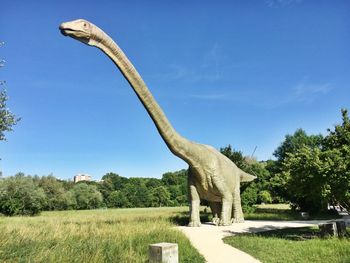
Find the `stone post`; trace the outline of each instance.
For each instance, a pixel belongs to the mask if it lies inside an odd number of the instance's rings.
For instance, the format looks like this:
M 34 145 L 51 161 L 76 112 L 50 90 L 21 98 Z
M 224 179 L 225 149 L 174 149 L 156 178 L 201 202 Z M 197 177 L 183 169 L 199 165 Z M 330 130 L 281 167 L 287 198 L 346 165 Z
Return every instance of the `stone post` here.
M 336 222 L 329 222 L 327 223 L 319 224 L 320 233 L 321 237 L 325 237 L 330 236 L 338 237 L 337 225 Z
M 151 244 L 149 247 L 149 263 L 177 263 L 179 262 L 178 251 L 178 244 L 174 243 L 158 243 L 156 244 Z
M 338 235 L 339 237 L 343 237 L 346 236 L 347 233 L 346 228 L 346 222 L 341 220 L 338 220 L 334 222 L 336 222 L 336 223 Z

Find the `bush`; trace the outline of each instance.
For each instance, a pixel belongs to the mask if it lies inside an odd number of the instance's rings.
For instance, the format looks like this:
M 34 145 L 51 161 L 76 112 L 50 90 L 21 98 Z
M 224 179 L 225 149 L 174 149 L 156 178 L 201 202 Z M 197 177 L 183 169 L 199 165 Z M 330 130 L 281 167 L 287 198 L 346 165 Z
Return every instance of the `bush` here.
M 26 177 L 22 174 L 17 174 L 16 176 L 5 178 L 0 181 L 0 213 L 10 216 L 19 215 L 31 215 L 31 216 L 39 214 L 42 210 L 45 204 L 46 197 L 44 191 L 36 185 L 34 183 L 32 178 Z
M 272 203 L 272 198 L 270 192 L 266 190 L 262 190 L 264 191 L 260 191 L 258 195 L 258 202 L 263 203 L 268 203 L 268 204 Z
M 128 201 L 126 197 L 122 192 L 117 190 L 118 191 L 114 191 L 108 196 L 107 201 L 107 207 L 111 208 L 113 207 L 117 207 L 121 208 L 126 207 L 130 207 L 130 203 Z
M 70 192 L 65 190 L 62 182 L 61 182 L 51 175 L 42 177 L 38 180 L 38 184 L 44 191 L 46 196 L 46 200 L 44 210 L 68 210 L 72 209 L 76 207 L 76 201 L 74 195 Z
M 250 183 L 245 189 L 245 184 L 242 184 L 241 191 L 241 200 L 243 212 L 248 213 L 254 212 L 255 209 L 253 205 L 257 203 L 258 197 L 258 190 L 256 185 L 253 181 L 253 183 Z
M 103 206 L 103 199 L 102 194 L 98 191 L 96 186 L 92 185 L 89 185 L 85 183 L 78 183 L 71 189 L 72 193 L 75 197 L 76 201 L 76 208 L 79 209 L 93 209 L 98 208 Z

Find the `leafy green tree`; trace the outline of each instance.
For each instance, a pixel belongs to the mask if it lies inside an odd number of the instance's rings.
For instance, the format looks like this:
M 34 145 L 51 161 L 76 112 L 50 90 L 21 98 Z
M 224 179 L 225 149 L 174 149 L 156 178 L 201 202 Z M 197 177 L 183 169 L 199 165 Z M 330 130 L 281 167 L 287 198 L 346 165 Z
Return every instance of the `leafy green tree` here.
M 57 179 L 57 181 L 59 181 L 66 192 L 67 191 L 68 191 L 72 189 L 75 185 L 75 183 L 71 180 L 65 180 Z
M 273 153 L 276 158 L 278 163 L 282 163 L 285 159 L 289 153 L 294 153 L 299 149 L 305 146 L 308 147 L 313 148 L 315 147 L 320 148 L 322 144 L 323 138 L 322 134 L 316 135 L 307 135 L 307 133 L 302 129 L 297 129 L 294 133 L 293 135 L 289 135 L 289 134 L 285 136 L 285 139 L 277 149 Z
M 271 186 L 273 194 L 280 200 L 287 200 L 290 198 L 291 194 L 287 187 L 288 178 L 286 178 L 287 174 L 283 172 L 285 169 L 284 163 L 290 155 L 296 154 L 299 150 L 305 147 L 310 149 L 319 148 L 320 150 L 322 143 L 323 139 L 323 135 L 309 135 L 302 129 L 297 129 L 293 135 L 286 134 L 284 141 L 280 145 L 273 153 L 277 160 L 272 164 L 271 161 L 267 169 L 270 170 L 273 175 L 271 179 Z
M 187 181 L 188 179 L 187 170 L 183 169 L 182 170 L 174 172 L 170 172 L 163 174 L 161 181 L 166 188 L 170 194 L 170 198 L 171 202 L 169 205 L 175 206 L 179 206 L 187 205 L 188 203 L 188 190 Z
M 151 194 L 148 188 L 147 189 L 146 183 L 147 179 L 143 178 L 129 178 L 125 190 L 129 201 L 132 205 L 134 207 L 147 207 L 151 206 Z
M 36 185 L 31 177 L 24 176 L 24 174 L 20 173 L 17 175 L 0 180 L 0 213 L 11 216 L 16 215 L 36 215 L 40 213 L 43 209 L 45 205 L 46 197 L 44 191 Z
M 241 151 L 238 151 L 232 148 L 230 144 L 226 147 L 220 148 L 220 152 L 227 157 L 233 162 L 241 169 L 245 171 L 246 171 L 248 164 L 246 160 Z
M 308 145 L 304 144 L 293 152 L 288 153 L 282 162 L 281 171 L 279 174 L 285 181 L 284 187 L 285 187 L 288 199 L 294 203 L 296 207 L 305 210 L 312 212 L 316 212 L 327 209 L 327 203 L 340 204 L 344 207 L 350 208 L 350 174 L 349 170 L 350 166 L 350 125 L 347 110 L 343 109 L 342 112 L 343 123 L 335 126 L 334 131 L 328 130 L 329 134 L 321 141 L 321 144 Z
M 92 185 L 89 185 L 83 182 L 79 183 L 77 183 L 71 190 L 76 200 L 76 208 L 79 209 L 94 209 L 103 206 L 103 199 L 102 194 L 98 191 L 96 186 Z
M 323 156 L 324 168 L 322 172 L 327 179 L 329 189 L 329 193 L 328 197 L 331 203 L 335 204 L 339 204 L 346 208 L 349 212 L 350 208 L 350 122 L 347 109 L 342 109 L 342 123 L 335 126 L 334 130 L 328 130 L 329 134 L 325 137 L 323 145 Z
M 172 185 L 180 185 L 187 184 L 187 170 L 183 169 L 175 172 L 168 172 L 162 175 L 162 179 L 161 180 L 163 184 L 167 186 Z
M 65 191 L 63 194 L 59 195 L 57 203 L 58 203 L 57 209 L 55 210 L 67 210 L 76 209 L 77 205 L 77 202 L 75 196 L 72 192 L 73 191 Z
M 76 204 L 76 201 L 73 195 L 69 192 L 64 189 L 63 184 L 61 181 L 57 180 L 54 176 L 50 175 L 48 176 L 44 176 L 38 180 L 38 185 L 42 188 L 46 195 L 46 203 L 44 209 L 45 210 L 66 210 L 75 208 Z
M 166 187 L 164 186 L 159 186 L 157 187 L 152 189 L 152 206 L 157 206 L 161 207 L 162 206 L 169 206 L 171 202 L 170 194 Z
M 318 148 L 312 148 L 304 146 L 296 151 L 295 153 L 290 153 L 283 163 L 283 174 L 287 180 L 286 187 L 288 194 L 289 192 L 288 198 L 295 207 L 303 211 L 316 212 L 327 209 L 327 200 L 326 198 L 327 194 L 325 185 L 326 183 L 326 178 L 322 176 L 322 171 L 323 167 L 321 150 Z
M 7 103 L 8 98 L 7 93 L 5 89 L 4 89 L 0 91 L 0 141 L 5 140 L 6 140 L 5 133 L 13 130 L 13 126 L 15 126 L 20 119 L 15 116 L 8 108 L 6 103 Z M 4 60 L 0 58 L 0 68 L 4 66 Z M 5 81 L 4 80 L 0 80 L 0 86 L 4 85 Z M 5 42 L 0 42 L 0 48 L 4 43 Z
M 268 203 L 268 204 L 272 203 L 272 198 L 270 192 L 266 190 L 263 190 L 258 193 L 258 202 L 263 203 Z
M 267 169 L 268 165 L 268 162 L 256 162 L 258 161 L 252 162 L 252 160 L 246 170 L 249 173 L 257 176 L 257 177 L 249 186 L 254 188 L 255 186 L 257 193 L 257 203 L 271 203 L 273 202 L 278 203 L 282 201 L 284 201 L 279 197 L 278 192 L 274 191 L 273 184 L 271 183 L 274 177 L 274 175 Z M 254 199 L 251 200 L 255 200 L 255 193 L 254 195 Z
M 273 203 L 286 203 L 287 201 L 286 179 L 284 175 L 281 174 L 281 164 L 274 160 L 267 160 L 265 163 L 265 169 L 269 172 L 270 176 L 270 178 L 268 181 L 269 187 L 268 185 L 268 190 L 271 194 Z
M 108 173 L 102 177 L 102 180 L 105 181 L 109 181 L 113 186 L 115 190 L 119 190 L 123 188 L 124 185 L 128 182 L 128 178 L 123 177 L 118 175 L 119 174 L 113 173 Z
M 114 173 L 108 173 L 102 177 L 102 181 L 98 185 L 98 190 L 102 193 L 105 203 L 110 207 L 144 207 L 164 205 L 169 206 L 187 205 L 187 170 L 179 170 L 181 171 L 171 172 L 163 174 L 162 179 L 152 178 L 126 178 Z M 159 203 L 158 197 L 155 190 L 162 186 L 166 188 L 166 192 L 170 194 L 170 200 L 165 199 L 167 204 Z M 118 197 L 121 200 L 117 200 Z
M 98 184 L 98 188 L 101 193 L 102 193 L 104 200 L 107 200 L 109 195 L 114 191 L 123 189 L 125 185 L 128 181 L 128 179 L 124 177 L 122 177 L 115 173 L 108 173 L 102 177 L 102 183 Z
M 5 133 L 6 132 L 11 131 L 13 130 L 13 126 L 16 125 L 20 118 L 16 118 L 16 116 L 7 108 L 7 104 L 8 97 L 6 91 L 7 90 L 4 90 L 0 91 L 0 140 L 6 140 Z
M 241 190 L 241 201 L 243 212 L 248 213 L 252 212 L 255 210 L 254 205 L 257 203 L 258 199 L 258 192 L 259 190 L 256 183 L 255 182 L 251 182 L 242 192 Z
M 124 195 L 126 199 L 128 204 L 129 204 L 129 207 L 137 207 L 138 205 L 138 201 L 137 194 L 138 188 L 134 181 L 133 182 L 125 184 L 123 188 L 120 190 L 123 195 Z
M 171 205 L 173 206 L 177 206 L 181 205 L 181 202 L 178 201 L 184 200 L 182 199 L 181 199 L 183 195 L 182 191 L 181 193 L 181 187 L 180 189 L 179 185 L 168 185 L 165 189 L 169 192 L 171 201 Z M 163 185 L 162 187 L 164 187 Z
M 112 207 L 122 208 L 127 207 L 131 207 L 131 205 L 128 201 L 126 197 L 120 190 L 116 190 L 109 194 L 106 204 L 107 202 L 107 207 L 113 208 Z
M 146 183 L 147 188 L 151 189 L 162 185 L 162 181 L 156 178 L 148 178 L 147 177 L 146 181 L 145 185 Z
M 341 149 L 345 146 L 349 146 L 350 144 L 350 122 L 347 109 L 343 109 L 341 110 L 342 118 L 342 124 L 335 125 L 335 126 L 334 130 L 328 129 L 329 134 L 326 136 L 323 142 L 323 145 L 326 150 L 333 149 Z
M 146 185 L 146 180 L 143 178 L 137 178 L 137 183 L 135 183 L 137 190 L 135 193 L 135 207 L 150 207 L 151 205 L 151 194 L 149 190 Z M 131 178 L 129 179 L 133 179 L 135 178 Z

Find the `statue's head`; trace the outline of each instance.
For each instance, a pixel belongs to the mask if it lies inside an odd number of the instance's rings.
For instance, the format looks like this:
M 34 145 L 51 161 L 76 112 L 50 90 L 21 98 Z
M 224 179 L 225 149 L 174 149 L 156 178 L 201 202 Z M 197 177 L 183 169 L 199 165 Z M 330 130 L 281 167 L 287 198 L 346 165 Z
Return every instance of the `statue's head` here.
M 91 43 L 93 39 L 92 38 L 93 25 L 89 22 L 83 19 L 78 19 L 76 20 L 62 23 L 59 27 L 60 30 L 63 35 L 72 37 L 72 38 L 76 39 L 85 44 L 91 45 L 93 43 Z

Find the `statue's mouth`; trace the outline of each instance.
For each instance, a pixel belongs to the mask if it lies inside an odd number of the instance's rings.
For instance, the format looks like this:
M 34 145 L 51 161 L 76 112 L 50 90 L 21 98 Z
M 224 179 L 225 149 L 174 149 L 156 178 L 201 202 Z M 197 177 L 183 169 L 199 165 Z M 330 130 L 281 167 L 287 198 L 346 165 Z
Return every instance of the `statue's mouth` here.
M 80 30 L 76 30 L 69 27 L 64 24 L 66 23 L 62 23 L 59 27 L 59 29 L 64 36 L 78 36 L 80 37 L 88 35 L 86 33 L 86 32 Z
M 63 22 L 59 27 L 59 29 L 62 35 L 63 34 L 65 36 L 73 35 L 74 30 L 72 30 L 68 28 L 65 27 Z
M 72 30 L 60 28 L 61 35 L 62 34 L 65 36 L 73 35 L 73 31 Z
M 72 38 L 76 39 L 86 44 L 88 43 L 90 39 L 90 35 L 86 32 L 80 30 L 76 30 L 66 27 L 65 27 L 62 25 L 61 24 L 59 28 L 62 35 L 63 34 L 64 36 L 68 36 Z

